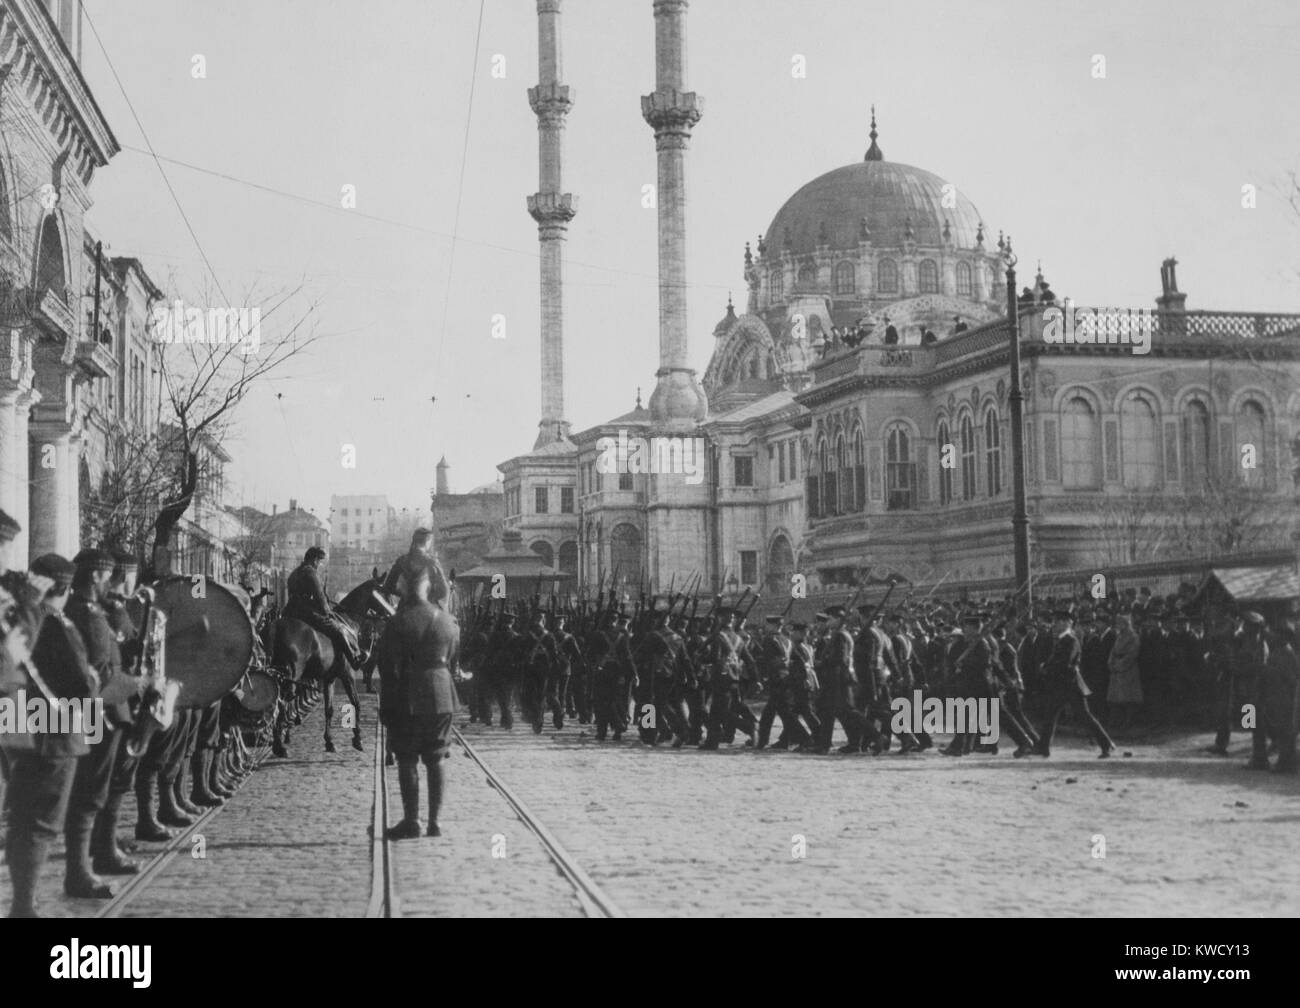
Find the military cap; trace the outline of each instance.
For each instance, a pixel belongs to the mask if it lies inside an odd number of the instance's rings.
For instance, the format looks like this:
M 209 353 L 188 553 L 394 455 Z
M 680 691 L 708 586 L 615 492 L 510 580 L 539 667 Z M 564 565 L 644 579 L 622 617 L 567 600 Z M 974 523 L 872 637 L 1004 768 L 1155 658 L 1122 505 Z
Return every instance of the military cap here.
M 35 574 L 51 579 L 59 589 L 67 589 L 71 585 L 75 569 L 75 565 L 59 554 L 47 553 L 36 559 L 31 565 L 31 571 Z
M 654 610 L 655 612 L 665 614 L 669 612 L 670 608 L 670 602 L 666 599 L 656 600 Z
M 304 553 L 304 562 L 309 563 L 313 560 L 319 558 L 323 558 L 327 555 L 324 549 L 318 546 L 312 546 Z
M 841 605 L 834 605 L 829 607 L 825 610 L 829 618 L 840 618 L 844 616 L 846 612 L 845 606 Z
M 507 625 L 516 621 L 516 617 L 514 613 L 507 612 L 500 614 L 500 622 Z
M 125 571 L 138 569 L 139 563 L 134 554 L 124 551 L 113 551 L 114 566 Z
M 568 617 L 566 613 L 557 613 L 553 615 L 552 620 L 556 625 L 567 621 Z
M 22 529 L 20 524 L 3 510 L 0 510 L 0 542 L 8 542 L 13 540 Z
M 857 607 L 857 612 L 864 617 L 872 616 L 877 610 L 877 606 L 873 604 L 865 604 Z
M 981 612 L 974 610 L 969 610 L 962 614 L 961 621 L 963 624 L 972 623 L 978 624 L 983 622 L 985 618 Z
M 830 618 L 830 617 L 827 611 L 822 611 L 815 614 L 815 620 L 819 622 L 827 622 Z
M 115 566 L 115 562 L 111 554 L 95 548 L 88 548 L 80 551 L 72 560 L 77 570 L 112 571 Z
M 1254 625 L 1264 625 L 1265 619 L 1258 611 L 1249 610 L 1241 613 L 1241 618 L 1247 623 Z
M 771 626 L 780 626 L 784 619 L 779 615 L 769 615 L 764 618 L 766 623 Z
M 790 624 L 791 630 L 800 632 L 807 631 L 808 625 L 806 622 L 796 621 Z

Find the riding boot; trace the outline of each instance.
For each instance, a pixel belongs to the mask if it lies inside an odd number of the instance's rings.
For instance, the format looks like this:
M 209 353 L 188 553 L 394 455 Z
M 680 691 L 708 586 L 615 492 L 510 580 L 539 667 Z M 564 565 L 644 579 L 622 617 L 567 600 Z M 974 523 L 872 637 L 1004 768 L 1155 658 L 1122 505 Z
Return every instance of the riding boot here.
M 407 839 L 419 837 L 423 827 L 419 817 L 419 785 L 418 762 L 399 762 L 398 776 L 404 815 L 403 821 L 388 829 L 386 836 L 390 839 Z
M 208 781 L 210 790 L 215 794 L 223 798 L 232 797 L 238 785 L 228 771 L 229 757 L 229 750 L 223 750 L 210 761 L 208 772 Z
M 77 898 L 108 899 L 113 895 L 111 887 L 93 873 L 90 862 L 90 850 L 92 823 L 83 815 L 69 817 L 65 825 L 66 863 L 64 888 L 67 896 Z
M 442 798 L 443 784 L 443 760 L 439 759 L 427 767 L 428 797 L 429 815 L 426 836 L 435 837 L 441 836 L 438 820 Z
M 196 820 L 206 809 L 195 804 L 188 796 L 188 790 L 186 786 L 186 772 L 188 760 L 183 759 L 178 764 L 177 773 L 174 783 L 174 796 L 177 807 L 186 815 Z
M 212 807 L 224 805 L 225 799 L 211 791 L 209 779 L 210 766 L 213 760 L 213 749 L 202 748 L 196 751 L 191 764 L 192 789 L 189 799 L 196 805 L 202 807 Z
M 133 875 L 141 871 L 137 863 L 125 857 L 117 844 L 117 829 L 120 807 L 124 794 L 109 794 L 104 807 L 96 817 L 91 836 L 91 849 L 94 873 L 105 875 Z
M 135 833 L 137 840 L 152 842 L 161 842 L 171 839 L 175 834 L 158 823 L 154 810 L 155 798 L 158 789 L 158 770 L 145 771 L 142 766 L 136 773 L 135 789 L 137 804 L 137 822 Z
M 31 837 L 26 843 L 10 843 L 6 851 L 9 874 L 12 886 L 12 897 L 8 917 L 13 918 L 39 918 L 36 902 L 36 894 L 41 866 L 44 862 L 49 841 L 42 838 Z
M 159 776 L 159 806 L 158 821 L 164 825 L 184 828 L 193 824 L 194 818 L 185 812 L 177 801 L 176 788 L 177 778 L 169 779 Z

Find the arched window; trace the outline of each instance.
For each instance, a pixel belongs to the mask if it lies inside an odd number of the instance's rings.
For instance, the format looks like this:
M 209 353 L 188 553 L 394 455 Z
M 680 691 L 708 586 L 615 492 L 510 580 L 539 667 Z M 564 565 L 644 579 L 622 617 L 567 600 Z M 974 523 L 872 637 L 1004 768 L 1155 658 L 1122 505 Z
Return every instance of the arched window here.
M 990 407 L 986 413 L 984 425 L 986 466 L 986 487 L 990 497 L 999 495 L 1001 491 L 1002 475 L 1002 460 L 999 419 L 996 410 Z
M 578 576 L 578 546 L 576 541 L 570 540 L 562 544 L 558 552 L 558 567 L 561 572 L 566 573 L 574 577 Z
M 66 279 L 62 240 L 55 215 L 51 214 L 46 216 L 41 231 L 39 249 L 37 259 L 37 291 L 48 290 L 66 304 Z
M 972 274 L 970 265 L 965 262 L 958 262 L 956 265 L 955 278 L 957 295 L 970 297 L 973 293 Z
M 1208 480 L 1212 470 L 1210 456 L 1210 414 L 1205 404 L 1198 400 L 1192 400 L 1187 404 L 1183 424 L 1184 465 L 1187 489 L 1200 490 Z
M 1100 482 L 1097 456 L 1099 442 L 1096 417 L 1091 405 L 1081 397 L 1074 397 L 1067 401 L 1062 412 L 1061 432 L 1062 450 L 1062 473 L 1063 485 L 1068 488 L 1097 488 Z
M 854 293 L 856 288 L 856 271 L 853 263 L 845 261 L 837 264 L 833 276 L 834 294 L 839 295 L 846 295 Z
M 886 431 L 886 505 L 888 510 L 907 510 L 915 507 L 915 474 L 910 452 L 910 440 L 906 429 L 900 425 L 895 425 Z
M 1249 486 L 1263 487 L 1266 481 L 1265 446 L 1265 413 L 1263 407 L 1257 402 L 1248 399 L 1241 404 L 1236 419 L 1236 444 L 1233 449 L 1234 462 L 1241 474 L 1241 480 Z M 1254 465 L 1247 465 L 1252 460 Z
M 834 498 L 837 514 L 842 514 L 852 510 L 852 475 L 848 467 L 845 438 L 842 432 L 836 440 L 834 463 L 838 492 Z
M 953 469 L 943 464 L 943 460 L 951 444 L 950 431 L 947 422 L 941 422 L 938 427 L 937 439 L 940 462 L 939 478 L 940 502 L 944 505 L 951 503 L 953 496 Z
M 961 418 L 960 431 L 961 468 L 962 474 L 962 500 L 973 500 L 976 495 L 976 477 L 975 432 L 972 417 L 968 413 Z
M 640 586 L 642 580 L 641 569 L 641 538 L 638 529 L 633 525 L 625 523 L 617 526 L 613 529 L 610 540 L 611 558 L 611 570 L 618 569 L 620 580 L 630 587 Z M 619 584 L 618 589 L 624 587 Z
M 800 288 L 808 288 L 816 286 L 817 279 L 815 267 L 810 264 L 805 264 L 799 269 L 798 276 L 798 284 Z
M 919 265 L 918 280 L 919 293 L 939 293 L 938 271 L 936 263 L 932 260 L 927 259 L 921 261 Z
M 791 586 L 791 577 L 794 572 L 794 557 L 789 539 L 784 534 L 778 534 L 769 547 L 769 554 L 767 568 L 767 589 L 773 596 L 788 593 Z
M 1147 398 L 1139 394 L 1132 394 L 1121 405 L 1121 449 L 1123 482 L 1125 486 L 1136 489 L 1148 489 L 1158 485 L 1160 468 L 1160 449 L 1159 428 L 1154 406 Z
M 882 294 L 893 294 L 898 292 L 898 275 L 897 264 L 891 259 L 881 259 L 878 265 L 878 276 L 877 291 Z
M 865 448 L 862 430 L 858 430 L 855 435 L 853 451 L 854 487 L 856 510 L 861 511 L 866 509 L 866 481 Z
M 539 540 L 531 544 L 530 549 L 541 558 L 548 567 L 553 566 L 553 549 L 549 543 L 543 540 Z
M 778 302 L 784 299 L 784 292 L 783 273 L 778 270 L 774 270 L 769 277 L 769 294 L 771 302 Z

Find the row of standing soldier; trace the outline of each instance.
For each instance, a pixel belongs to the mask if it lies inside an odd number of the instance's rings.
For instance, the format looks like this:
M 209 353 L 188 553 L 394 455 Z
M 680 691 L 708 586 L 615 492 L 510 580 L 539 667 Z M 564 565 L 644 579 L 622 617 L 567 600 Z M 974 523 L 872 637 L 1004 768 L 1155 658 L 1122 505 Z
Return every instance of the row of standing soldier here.
M 114 892 L 101 876 L 137 874 L 141 867 L 123 851 L 117 829 L 122 802 L 134 789 L 137 800 L 136 840 L 162 843 L 175 835 L 171 828 L 190 826 L 205 808 L 222 804 L 252 766 L 238 731 L 223 731 L 220 702 L 205 709 L 174 711 L 165 729 L 133 733 L 153 714 L 143 710 L 146 681 L 141 664 L 143 639 L 135 622 L 140 612 L 135 583 L 137 567 L 133 556 L 85 548 L 71 561 L 51 553 L 34 560 L 29 572 L 7 570 L 7 551 L 21 526 L 0 511 L 0 605 L 5 611 L 5 647 L 0 650 L 0 691 L 12 699 L 21 690 L 36 694 L 35 668 L 52 701 L 101 702 L 107 724 L 94 740 L 83 731 L 44 733 L 24 739 L 0 736 L 0 764 L 5 776 L 6 858 L 13 889 L 10 917 L 37 916 L 37 884 L 51 846 L 62 830 L 66 848 L 64 893 L 71 898 L 108 899 Z
M 1256 612 L 1217 622 L 1204 640 L 1186 631 L 1184 615 L 1172 614 L 1172 633 L 1161 629 L 1158 612 L 1147 611 L 1141 631 L 1126 626 L 1142 609 L 1115 618 L 1124 627 L 1096 632 L 1092 612 L 1079 613 L 1062 603 L 1036 622 L 966 604 L 952 618 L 961 631 L 927 633 L 914 608 L 858 605 L 856 626 L 851 626 L 853 606 L 829 606 L 812 626 L 769 615 L 761 637 L 745 627 L 747 609 L 719 605 L 698 617 L 698 599 L 683 591 L 662 600 L 642 598 L 629 615 L 611 592 L 574 611 L 543 607 L 537 594 L 517 612 L 471 605 L 464 665 L 478 670 L 471 688 L 471 720 L 491 725 L 494 702 L 503 728 L 512 727 L 511 696 L 518 691 L 524 716 L 539 733 L 549 712 L 556 729 L 569 717 L 594 726 L 597 739 L 619 738 L 633 725 L 644 742 L 715 748 L 742 732 L 756 749 L 767 747 L 776 718 L 783 726 L 774 747 L 827 754 L 837 720 L 848 739 L 838 752 L 889 752 L 893 700 L 921 695 L 997 700 L 1017 756 L 1049 756 L 1060 716 L 1069 708 L 1105 758 L 1116 746 L 1088 700 L 1106 700 L 1105 678 L 1137 677 L 1137 664 L 1152 665 L 1151 680 L 1163 703 L 1171 703 L 1193 667 L 1209 664 L 1216 674 L 1218 736 L 1211 751 L 1223 754 L 1243 711 L 1254 712 L 1252 768 L 1266 768 L 1270 740 L 1279 752 L 1278 770 L 1295 772 L 1296 655 L 1291 624 L 1280 623 L 1270 635 Z M 934 745 L 927 734 L 900 733 L 898 752 L 923 751 Z M 963 756 L 980 745 L 979 736 L 967 732 L 939 752 Z M 766 687 L 766 703 L 756 719 L 746 701 Z M 1025 700 L 1027 681 L 1039 725 L 1036 729 Z M 1104 671 L 1100 697 L 1093 696 L 1098 662 Z M 1180 673 L 1166 668 L 1170 661 L 1186 666 Z

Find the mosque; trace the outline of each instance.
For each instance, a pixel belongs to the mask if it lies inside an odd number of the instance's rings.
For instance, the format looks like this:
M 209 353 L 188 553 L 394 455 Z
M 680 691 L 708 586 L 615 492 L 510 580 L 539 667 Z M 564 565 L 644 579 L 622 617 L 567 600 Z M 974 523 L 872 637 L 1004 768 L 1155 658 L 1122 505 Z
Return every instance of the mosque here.
M 574 200 L 562 190 L 562 129 L 571 102 L 558 57 L 561 0 L 539 0 L 540 81 L 528 94 L 539 121 L 540 191 L 527 201 L 541 240 L 542 417 L 533 450 L 502 462 L 507 530 L 589 590 L 610 580 L 662 589 L 700 573 L 708 591 L 751 587 L 781 594 L 800 573 L 810 586 L 854 584 L 865 571 L 898 571 L 916 582 L 1012 588 L 1008 268 L 1015 260 L 1008 240 L 992 236 L 977 208 L 940 174 L 886 159 L 874 110 L 865 154 L 810 181 L 790 197 L 743 260 L 744 310 L 730 303 L 712 332 L 713 352 L 702 379 L 689 367 L 685 299 L 685 154 L 701 105 L 684 81 L 686 0 L 655 0 L 656 86 L 641 109 L 657 140 L 659 184 L 660 364 L 649 402 L 586 430 L 573 431 L 563 417 L 563 241 Z M 1300 445 L 1300 315 L 1189 311 L 1168 258 L 1153 307 L 1138 306 L 1146 353 L 1101 323 L 1089 339 L 1043 338 L 1054 316 L 1073 318 L 1080 308 L 1055 294 L 1040 274 L 1015 297 L 1024 398 L 1025 478 L 1033 571 L 1111 569 L 1159 556 L 1241 555 L 1288 548 L 1291 533 L 1293 444 Z M 702 438 L 707 464 L 702 482 L 667 472 L 602 472 L 602 449 L 618 436 Z

